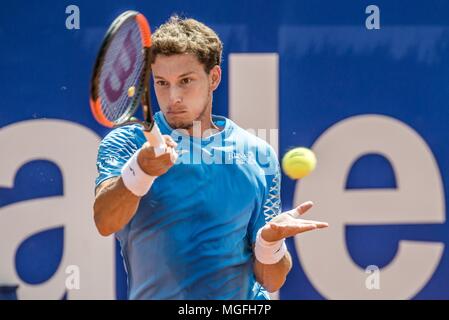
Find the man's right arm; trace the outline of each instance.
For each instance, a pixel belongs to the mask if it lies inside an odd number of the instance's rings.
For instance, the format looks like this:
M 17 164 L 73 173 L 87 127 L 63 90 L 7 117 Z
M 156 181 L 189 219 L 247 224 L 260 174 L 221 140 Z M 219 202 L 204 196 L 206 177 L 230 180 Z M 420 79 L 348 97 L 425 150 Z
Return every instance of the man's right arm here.
M 128 224 L 136 212 L 141 198 L 129 190 L 125 185 L 121 176 L 110 178 L 99 184 L 95 191 L 94 214 L 94 220 L 99 233 L 105 237 L 121 230 L 124 226 Z M 147 174 L 154 177 L 160 176 L 169 170 L 174 165 L 172 153 L 175 153 L 174 149 L 177 144 L 168 136 L 164 136 L 168 148 L 166 153 L 158 157 L 155 156 L 153 148 L 146 142 L 142 147 L 138 155 L 137 162 L 140 168 Z
M 96 188 L 96 192 L 94 206 L 94 218 L 96 226 L 100 234 L 104 236 L 107 236 L 121 230 L 131 219 L 134 215 L 136 211 L 141 198 L 135 195 L 126 188 L 121 177 L 113 177 L 103 182 Z

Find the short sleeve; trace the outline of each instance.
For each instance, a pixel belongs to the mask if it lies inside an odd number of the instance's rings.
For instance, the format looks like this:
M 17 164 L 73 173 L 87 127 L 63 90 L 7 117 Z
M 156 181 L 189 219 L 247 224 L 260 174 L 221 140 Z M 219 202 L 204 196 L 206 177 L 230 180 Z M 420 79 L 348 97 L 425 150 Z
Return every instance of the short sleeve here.
M 106 180 L 113 177 L 120 176 L 121 174 L 121 170 L 124 165 L 138 149 L 140 147 L 137 143 L 137 138 L 133 126 L 127 126 L 118 128 L 110 132 L 101 142 L 99 146 L 96 165 L 97 167 L 97 177 L 95 181 L 95 185 L 96 187 Z
M 250 241 L 251 245 L 255 243 L 258 230 L 281 212 L 281 205 L 280 190 L 281 176 L 279 163 L 276 155 L 273 149 L 270 148 L 269 160 L 271 169 L 265 170 L 266 188 L 265 188 L 260 207 L 256 209 L 250 221 L 248 231 Z

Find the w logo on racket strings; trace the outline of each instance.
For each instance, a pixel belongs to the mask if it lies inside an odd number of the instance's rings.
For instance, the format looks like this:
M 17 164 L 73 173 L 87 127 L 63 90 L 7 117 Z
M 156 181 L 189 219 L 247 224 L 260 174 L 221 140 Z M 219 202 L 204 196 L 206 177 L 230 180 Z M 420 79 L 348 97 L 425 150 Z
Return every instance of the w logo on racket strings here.
M 132 40 L 132 30 L 130 30 L 127 35 L 123 43 L 123 51 L 121 49 L 114 62 L 112 66 L 114 73 L 110 72 L 104 83 L 104 90 L 108 99 L 112 103 L 117 101 L 123 92 L 126 81 L 133 72 L 133 68 L 136 62 L 137 58 L 137 50 Z M 114 89 L 112 83 L 111 84 L 113 75 L 118 81 L 119 86 Z M 123 61 L 129 61 L 127 69 L 124 65 Z

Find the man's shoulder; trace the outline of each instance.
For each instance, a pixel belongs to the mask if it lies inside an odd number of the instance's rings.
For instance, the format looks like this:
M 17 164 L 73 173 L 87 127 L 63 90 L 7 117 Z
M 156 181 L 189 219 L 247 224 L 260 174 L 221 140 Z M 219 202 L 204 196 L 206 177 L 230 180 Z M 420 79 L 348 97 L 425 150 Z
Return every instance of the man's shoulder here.
M 276 155 L 274 148 L 265 140 L 256 134 L 261 134 L 265 137 L 270 137 L 269 129 L 257 130 L 252 129 L 248 130 L 244 129 L 234 122 L 228 119 L 230 121 L 233 131 L 234 138 L 237 143 L 244 143 L 248 150 L 257 150 L 258 152 L 265 153 L 268 155 Z
M 131 124 L 133 125 L 128 125 L 115 128 L 108 133 L 102 140 L 102 143 L 119 141 L 117 142 L 134 141 L 135 141 L 141 130 L 140 126 L 136 124 Z

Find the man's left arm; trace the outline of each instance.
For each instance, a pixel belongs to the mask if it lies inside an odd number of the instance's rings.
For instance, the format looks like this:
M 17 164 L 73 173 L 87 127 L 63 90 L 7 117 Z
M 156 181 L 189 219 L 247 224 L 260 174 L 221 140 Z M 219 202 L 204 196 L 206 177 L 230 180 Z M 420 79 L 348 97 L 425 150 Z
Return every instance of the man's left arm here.
M 282 259 L 278 262 L 274 264 L 270 265 L 264 264 L 255 259 L 254 267 L 253 267 L 257 282 L 261 284 L 268 292 L 272 293 L 278 291 L 283 285 L 285 283 L 286 277 L 290 270 L 292 266 L 292 262 L 291 257 L 288 251 L 287 251 Z
M 312 201 L 307 201 L 294 209 L 280 214 L 275 217 L 258 231 L 255 245 L 253 247 L 255 253 L 254 272 L 257 280 L 268 292 L 274 292 L 280 289 L 284 283 L 287 275 L 291 269 L 292 263 L 291 257 L 285 246 L 284 239 L 307 231 L 324 228 L 329 225 L 324 222 L 300 219 L 299 217 L 308 211 L 313 205 Z

